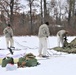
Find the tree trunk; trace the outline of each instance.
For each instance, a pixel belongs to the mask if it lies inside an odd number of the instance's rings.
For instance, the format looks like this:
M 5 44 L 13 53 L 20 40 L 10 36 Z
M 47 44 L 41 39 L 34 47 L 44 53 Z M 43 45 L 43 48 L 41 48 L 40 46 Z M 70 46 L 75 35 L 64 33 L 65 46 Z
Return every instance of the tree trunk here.
M 47 9 L 46 4 L 46 0 L 44 0 L 44 22 L 48 21 L 47 20 L 46 16 L 47 18 Z
M 30 33 L 32 36 L 33 31 L 32 33 L 32 4 L 31 0 L 30 1 L 30 21 L 31 29 Z
M 13 10 L 14 4 L 14 0 L 11 0 L 10 3 L 10 24 L 13 25 Z
M 41 25 L 43 22 L 43 15 L 42 4 L 42 0 L 41 1 L 40 5 L 41 3 Z

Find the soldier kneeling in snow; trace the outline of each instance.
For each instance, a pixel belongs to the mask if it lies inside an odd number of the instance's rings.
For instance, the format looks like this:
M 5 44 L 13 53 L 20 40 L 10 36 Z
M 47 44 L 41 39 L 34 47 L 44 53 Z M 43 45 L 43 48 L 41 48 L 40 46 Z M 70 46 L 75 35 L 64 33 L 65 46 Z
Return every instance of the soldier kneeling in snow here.
M 60 47 L 60 42 L 63 48 L 64 44 L 64 38 L 67 38 L 68 31 L 64 30 L 61 30 L 57 32 L 57 36 L 58 40 L 57 38 L 58 43 L 58 47 Z

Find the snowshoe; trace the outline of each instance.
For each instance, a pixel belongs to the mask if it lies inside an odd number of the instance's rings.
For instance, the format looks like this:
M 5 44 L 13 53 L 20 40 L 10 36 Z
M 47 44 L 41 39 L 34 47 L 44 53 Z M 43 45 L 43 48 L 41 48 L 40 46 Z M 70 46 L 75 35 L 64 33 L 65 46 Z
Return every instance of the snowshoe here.
M 11 48 L 8 48 L 11 54 L 13 55 L 13 52 Z
M 44 58 L 48 58 L 50 56 L 43 55 L 42 57 Z

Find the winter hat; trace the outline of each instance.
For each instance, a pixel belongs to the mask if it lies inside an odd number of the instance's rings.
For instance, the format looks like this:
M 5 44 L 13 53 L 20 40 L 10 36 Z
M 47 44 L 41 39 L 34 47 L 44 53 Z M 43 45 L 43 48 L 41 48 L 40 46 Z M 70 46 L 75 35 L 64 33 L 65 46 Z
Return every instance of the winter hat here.
M 45 24 L 49 25 L 49 22 L 45 22 Z
M 64 33 L 68 34 L 70 32 L 67 31 Z
M 11 25 L 9 23 L 7 26 L 11 27 Z

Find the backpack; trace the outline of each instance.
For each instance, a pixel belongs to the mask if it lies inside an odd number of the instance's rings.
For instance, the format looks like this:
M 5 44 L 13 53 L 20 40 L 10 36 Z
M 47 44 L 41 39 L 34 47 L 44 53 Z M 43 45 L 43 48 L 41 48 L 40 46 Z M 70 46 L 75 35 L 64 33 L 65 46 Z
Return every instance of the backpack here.
M 38 65 L 37 59 L 35 58 L 36 56 L 31 53 L 29 53 L 25 55 L 26 61 L 26 66 L 29 67 L 33 67 Z
M 17 62 L 18 67 L 25 67 L 23 66 L 32 67 L 36 66 L 40 63 L 38 63 L 36 58 L 35 57 L 32 53 L 29 53 L 27 54 L 23 57 L 19 58 L 18 64 Z
M 6 67 L 7 64 L 12 61 L 13 58 L 11 57 L 5 57 L 7 58 L 3 58 L 2 61 L 2 67 Z M 13 61 L 14 63 L 14 60 Z
M 33 67 L 38 65 L 37 59 L 33 58 L 35 59 L 26 60 L 26 66 L 29 67 Z

